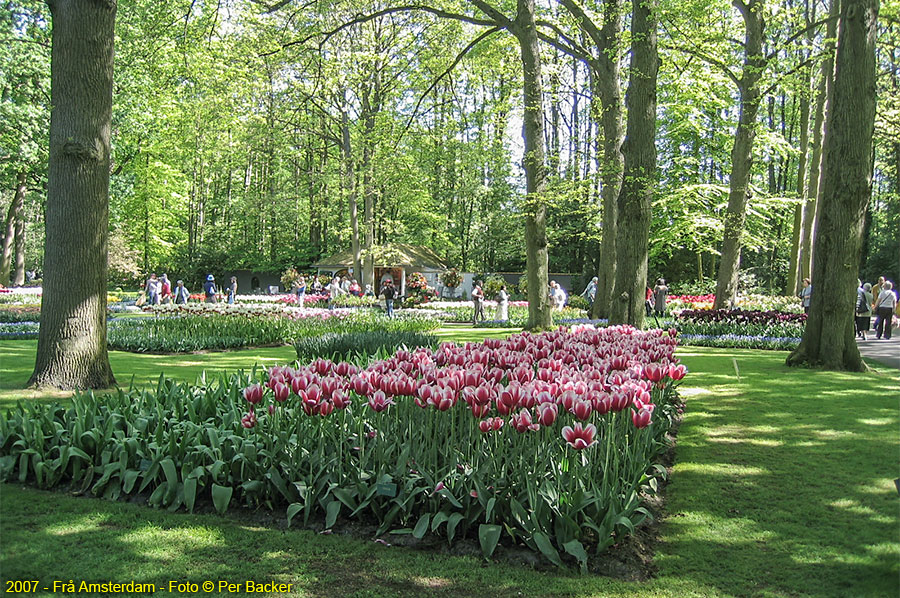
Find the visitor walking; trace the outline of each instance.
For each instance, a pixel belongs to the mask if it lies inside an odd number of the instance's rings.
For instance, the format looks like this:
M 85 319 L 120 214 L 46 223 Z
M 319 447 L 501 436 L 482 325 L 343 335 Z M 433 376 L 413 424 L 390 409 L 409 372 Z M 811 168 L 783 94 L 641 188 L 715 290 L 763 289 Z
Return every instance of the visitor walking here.
M 871 291 L 872 287 L 871 283 L 866 283 L 856 290 L 858 293 L 855 317 L 856 329 L 856 336 L 863 340 L 867 339 L 866 334 L 870 327 L 872 311 L 872 306 L 874 299 Z
M 165 272 L 160 279 L 160 301 L 162 304 L 166 304 L 170 303 L 172 296 L 171 284 Z
M 337 297 L 342 293 L 341 286 L 341 281 L 336 275 L 325 289 L 328 294 L 328 309 L 333 311 Z
M 213 275 L 209 274 L 204 285 L 205 303 L 217 303 L 216 292 L 217 294 L 217 289 L 215 283 L 215 279 Z
M 550 286 L 550 291 L 551 307 L 560 311 L 564 308 L 568 297 L 566 291 L 555 281 L 551 281 Z
M 174 300 L 175 304 L 186 304 L 189 299 L 189 294 L 186 288 L 184 287 L 183 280 L 177 280 L 174 292 Z
M 878 280 L 873 286 L 872 291 L 873 298 L 872 305 L 872 312 L 875 318 L 874 329 L 877 330 L 879 325 L 879 319 L 877 313 L 877 309 L 876 302 L 879 296 L 885 281 L 884 276 L 880 276 Z
M 509 295 L 506 290 L 506 284 L 501 285 L 501 286 L 497 296 L 498 307 L 497 308 L 497 320 L 502 321 L 508 321 L 508 315 Z
M 659 317 L 665 316 L 668 291 L 668 288 L 663 278 L 659 278 L 656 282 L 656 284 L 653 290 L 654 307 L 656 316 Z
M 589 310 L 591 309 L 596 296 L 598 281 L 599 281 L 598 277 L 594 276 L 588 284 L 583 292 L 581 296 L 586 298 L 588 302 L 589 306 Z
M 387 317 L 393 318 L 393 305 L 396 292 L 392 279 L 387 279 L 384 283 L 379 294 L 385 297 L 385 308 Z
M 802 306 L 804 310 L 804 313 L 809 313 L 810 303 L 812 291 L 811 279 L 805 277 L 802 282 L 803 286 L 801 290 L 798 295 L 801 300 Z
M 300 308 L 304 306 L 307 285 L 305 277 L 301 275 L 295 283 L 295 294 L 297 299 L 297 303 Z
M 159 301 L 160 284 L 156 274 L 152 273 L 145 286 L 145 291 L 147 295 L 147 305 L 157 305 Z
M 878 318 L 875 331 L 877 339 L 881 339 L 890 340 L 892 335 L 892 320 L 897 304 L 897 297 L 893 291 L 893 284 L 889 281 L 885 281 L 882 286 L 879 296 L 875 299 L 876 311 Z
M 651 316 L 654 305 L 653 300 L 653 290 L 647 285 L 645 293 L 645 306 L 646 316 Z
M 229 285 L 226 292 L 227 296 L 226 300 L 227 304 L 234 304 L 238 285 L 237 284 L 237 280 L 235 276 L 231 276 Z
M 350 294 L 356 297 L 362 297 L 362 290 L 357 280 L 352 278 L 349 288 L 349 294 Z
M 477 324 L 479 316 L 482 322 L 485 320 L 484 309 L 484 293 L 482 289 L 482 281 L 477 280 L 471 293 L 474 306 L 473 315 L 473 325 Z

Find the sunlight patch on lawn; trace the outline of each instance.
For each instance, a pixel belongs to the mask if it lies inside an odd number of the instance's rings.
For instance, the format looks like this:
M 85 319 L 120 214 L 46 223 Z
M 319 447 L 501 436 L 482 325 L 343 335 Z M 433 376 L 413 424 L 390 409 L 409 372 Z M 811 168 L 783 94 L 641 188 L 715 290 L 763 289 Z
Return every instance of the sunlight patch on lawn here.
M 857 419 L 858 422 L 867 425 L 877 426 L 894 424 L 897 421 L 893 418 L 871 418 L 867 419 Z
M 45 529 L 47 534 L 58 536 L 65 536 L 87 532 L 96 531 L 100 528 L 104 527 L 104 523 L 108 521 L 108 517 L 91 514 L 72 521 L 67 521 L 61 524 L 49 526 Z
M 686 462 L 687 463 L 676 463 L 675 468 L 678 472 L 685 472 L 698 473 L 718 476 L 719 475 L 731 476 L 758 475 L 766 475 L 771 474 L 770 470 L 759 467 L 735 465 L 730 463 L 706 464 Z

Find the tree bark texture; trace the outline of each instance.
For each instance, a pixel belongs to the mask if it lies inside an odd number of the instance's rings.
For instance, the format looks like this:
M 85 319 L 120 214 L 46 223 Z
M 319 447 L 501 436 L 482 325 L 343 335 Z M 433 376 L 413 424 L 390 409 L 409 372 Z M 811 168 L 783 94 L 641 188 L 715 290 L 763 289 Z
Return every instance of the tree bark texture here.
M 809 143 L 810 94 L 811 72 L 808 68 L 804 69 L 805 81 L 804 91 L 800 99 L 800 144 L 798 160 L 797 189 L 797 194 L 800 201 L 794 208 L 794 218 L 792 232 L 792 241 L 788 275 L 785 291 L 785 295 L 794 296 L 799 291 L 800 281 L 798 277 L 800 270 L 801 248 L 806 187 L 807 154 Z
M 643 327 L 645 316 L 645 293 L 647 278 L 648 246 L 651 205 L 656 174 L 656 117 L 658 60 L 655 3 L 651 0 L 633 0 L 632 35 L 632 54 L 626 103 L 628 118 L 625 140 L 622 147 L 624 156 L 624 178 L 618 199 L 617 262 L 614 296 L 610 306 L 609 323 L 614 324 L 630 324 L 638 328 Z
M 800 345 L 787 359 L 788 365 L 821 365 L 829 369 L 860 371 L 865 369 L 855 340 L 854 319 L 859 258 L 863 223 L 872 188 L 872 142 L 874 127 L 876 94 L 875 75 L 875 47 L 878 0 L 842 0 L 838 38 L 832 109 L 828 111 L 817 235 L 814 242 L 813 287 L 809 316 Z
M 528 329 L 548 328 L 552 325 L 548 292 L 549 277 L 548 244 L 546 229 L 547 210 L 545 194 L 546 173 L 543 126 L 543 114 L 540 49 L 534 17 L 534 0 L 517 0 L 517 15 L 512 31 L 519 43 L 523 68 L 524 122 L 524 150 L 523 165 L 526 177 L 526 219 L 525 234 L 529 310 Z
M 35 370 L 28 384 L 66 389 L 107 387 L 115 382 L 107 356 L 106 313 L 108 207 L 110 160 L 110 137 L 116 4 L 113 0 L 55 0 L 49 3 L 52 15 L 51 88 L 52 107 L 50 131 L 43 302 Z
M 598 64 L 594 71 L 595 92 L 599 95 L 601 111 L 600 120 L 603 132 L 601 167 L 602 237 L 597 291 L 592 316 L 596 318 L 607 318 L 616 278 L 617 258 L 616 244 L 618 213 L 617 201 L 622 184 L 624 158 L 622 154 L 623 120 L 623 110 L 620 86 L 620 35 L 622 27 L 622 0 L 605 0 L 603 21 L 598 48 Z
M 14 242 L 17 230 L 17 223 L 20 221 L 24 222 L 24 200 L 27 188 L 26 183 L 26 172 L 22 169 L 17 175 L 15 195 L 7 214 L 5 232 L 2 243 L 2 255 L 0 255 L 0 285 L 7 285 L 10 281 L 10 275 Z
M 752 164 L 752 151 L 756 128 L 756 119 L 761 98 L 760 79 L 766 62 L 762 47 L 765 27 L 762 0 L 751 0 L 746 3 L 741 0 L 734 0 L 734 4 L 741 13 L 745 25 L 744 60 L 739 86 L 740 98 L 740 113 L 731 156 L 732 160 L 729 188 L 729 199 L 724 220 L 724 234 L 716 288 L 715 308 L 724 308 L 733 303 L 736 296 L 741 249 L 741 239 L 746 216 L 749 183 Z
M 341 145 L 344 170 L 342 184 L 348 196 L 351 228 L 351 246 L 353 254 L 353 274 L 364 288 L 366 283 L 363 277 L 359 231 L 358 208 L 358 203 L 354 181 L 351 140 L 350 135 L 349 118 L 346 110 L 342 109 L 341 114 L 341 130 L 342 134 Z M 377 292 L 378 290 L 373 283 L 373 289 Z

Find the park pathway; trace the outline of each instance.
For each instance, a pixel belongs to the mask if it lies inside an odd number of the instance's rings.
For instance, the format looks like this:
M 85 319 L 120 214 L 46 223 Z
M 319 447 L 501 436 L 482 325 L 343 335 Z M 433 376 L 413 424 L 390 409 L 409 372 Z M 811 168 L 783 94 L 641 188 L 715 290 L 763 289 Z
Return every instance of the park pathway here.
M 857 340 L 858 347 L 863 357 L 877 362 L 890 367 L 900 369 L 900 334 L 900 330 L 895 330 L 891 340 L 876 340 L 873 333 L 870 332 L 867 340 Z

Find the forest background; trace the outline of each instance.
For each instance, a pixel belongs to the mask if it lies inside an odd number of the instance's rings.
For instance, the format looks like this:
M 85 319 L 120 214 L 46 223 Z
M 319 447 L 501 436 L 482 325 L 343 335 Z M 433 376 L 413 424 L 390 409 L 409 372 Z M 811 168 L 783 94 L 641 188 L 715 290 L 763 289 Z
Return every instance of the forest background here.
M 428 245 L 461 270 L 479 272 L 524 271 L 521 64 L 513 37 L 483 34 L 482 27 L 420 11 L 394 12 L 345 27 L 341 26 L 389 5 L 370 2 L 281 2 L 271 5 L 249 0 L 120 1 L 117 17 L 109 244 L 111 285 L 134 285 L 149 271 L 169 271 L 195 285 L 207 273 L 243 269 L 278 272 L 350 247 L 352 212 L 364 198 L 371 202 L 375 244 L 396 241 Z M 699 293 L 714 290 L 722 241 L 740 96 L 734 77 L 743 64 L 744 25 L 739 10 L 723 0 L 662 0 L 658 6 L 660 60 L 656 137 L 658 164 L 650 229 L 649 278 L 663 276 Z M 817 115 L 827 107 L 822 62 L 829 55 L 828 6 L 815 0 L 758 3 L 766 18 L 760 104 L 753 147 L 747 216 L 742 233 L 742 288 L 793 294 L 800 279 L 808 274 L 818 168 Z M 49 123 L 50 15 L 44 2 L 6 1 L 0 9 L 0 203 L 5 218 L 0 283 L 24 281 L 25 270 L 42 270 Z M 581 61 L 544 42 L 543 64 L 550 272 L 582 273 L 586 281 L 598 271 L 602 236 L 602 133 L 599 99 L 590 69 Z M 860 277 L 900 280 L 900 10 L 897 2 L 882 2 L 877 53 L 878 108 L 875 133 L 873 195 L 866 214 Z M 549 38 L 588 45 L 583 27 L 557 2 L 538 2 L 539 29 Z M 619 56 L 624 68 L 629 58 L 628 13 Z M 466 3 L 442 1 L 430 5 L 464 14 Z M 600 2 L 582 4 L 601 13 Z

